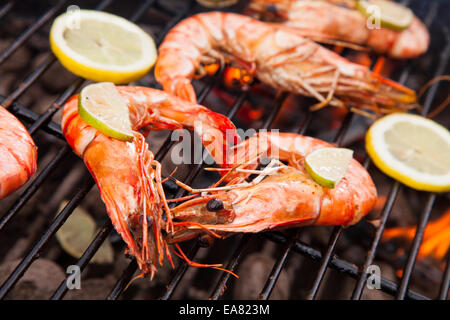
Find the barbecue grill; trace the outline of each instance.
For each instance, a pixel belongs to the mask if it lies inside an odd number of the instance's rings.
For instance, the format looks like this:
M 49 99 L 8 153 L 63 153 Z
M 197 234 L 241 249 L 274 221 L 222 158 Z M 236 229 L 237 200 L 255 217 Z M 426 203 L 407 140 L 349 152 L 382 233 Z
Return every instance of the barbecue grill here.
M 442 195 L 412 191 L 394 180 L 383 177 L 387 191 L 386 200 L 379 213 L 379 220 L 372 232 L 363 232 L 365 257 L 358 260 L 363 262 L 357 264 L 337 253 L 339 244 L 352 229 L 321 227 L 330 233 L 326 244 L 309 243 L 301 237 L 310 230 L 303 228 L 286 232 L 266 232 L 258 235 L 248 234 L 233 235 L 224 247 L 219 239 L 208 247 L 202 240 L 193 240 L 183 244 L 190 259 L 196 259 L 203 250 L 211 254 L 218 251 L 214 247 L 219 245 L 225 258 L 223 267 L 238 274 L 248 248 L 252 241 L 268 241 L 276 250 L 273 268 L 259 285 L 260 293 L 250 299 L 269 300 L 289 259 L 306 259 L 314 263 L 302 298 L 311 299 L 320 298 L 328 288 L 327 273 L 334 272 L 340 276 L 353 279 L 353 286 L 342 298 L 359 300 L 367 290 L 366 281 L 370 275 L 366 271 L 376 260 L 381 247 L 381 238 L 400 193 L 406 189 L 414 196 L 424 200 L 420 207 L 415 208 L 417 229 L 413 241 L 401 263 L 399 280 L 385 278 L 382 273 L 381 290 L 396 299 L 447 299 L 450 282 L 450 257 L 448 253 L 435 295 L 429 296 L 410 286 L 424 232 L 437 201 L 448 201 L 447 195 Z M 28 229 L 30 225 L 16 225 L 22 211 L 36 194 L 40 197 L 36 202 L 49 203 L 49 196 L 38 192 L 58 169 L 70 176 L 69 158 L 72 153 L 63 136 L 59 123 L 53 120 L 69 97 L 78 92 L 85 83 L 83 78 L 74 78 L 71 84 L 62 90 L 43 112 L 37 112 L 28 108 L 21 102 L 52 66 L 59 63 L 48 48 L 40 63 L 25 74 L 17 74 L 20 82 L 1 97 L 1 104 L 14 114 L 25 124 L 33 138 L 44 136 L 52 141 L 61 140 L 56 151 L 48 146 L 37 143 L 40 152 L 39 171 L 27 185 L 10 198 L 8 205 L 3 200 L 0 209 L 0 233 L 6 233 L 7 227 L 19 230 Z M 0 54 L 0 66 L 6 62 L 35 35 L 46 30 L 56 16 L 66 10 L 69 5 L 75 4 L 83 8 L 93 8 L 117 14 L 137 23 L 155 24 L 155 41 L 159 44 L 170 29 L 180 20 L 195 13 L 208 10 L 194 1 L 160 1 L 152 0 L 121 3 L 111 0 L 98 1 L 96 8 L 87 2 L 50 1 L 37 10 L 33 1 L 2 1 L 0 9 L 0 28 L 6 28 L 1 23 L 11 15 L 26 13 L 33 16 L 30 23 L 17 33 L 14 41 L 8 44 Z M 432 78 L 448 73 L 448 63 L 450 51 L 448 24 L 445 14 L 449 12 L 450 5 L 441 1 L 406 1 L 402 2 L 411 7 L 429 28 L 431 36 L 431 47 L 423 57 L 405 62 L 394 69 L 391 78 L 416 90 Z M 84 179 L 72 189 L 71 196 L 68 203 L 57 217 L 53 219 L 55 212 L 48 214 L 47 228 L 37 238 L 17 265 L 0 286 L 0 298 L 5 299 L 34 262 L 50 248 L 55 234 L 95 185 L 87 170 Z M 206 278 L 207 293 L 202 299 L 232 298 L 229 288 L 242 279 L 235 279 L 227 272 L 190 267 L 182 261 L 170 272 L 164 289 L 158 298 L 165 300 L 184 295 L 175 293 L 187 287 L 183 282 L 196 280 L 185 276 L 190 272 L 215 274 Z M 329 109 L 314 113 L 308 112 L 308 105 L 297 105 L 298 119 L 294 127 L 289 130 L 308 135 L 319 134 L 320 129 L 328 134 L 329 141 L 340 145 L 344 144 L 347 133 L 357 131 L 362 136 L 368 128 L 363 126 L 351 127 L 362 123 L 367 125 L 367 118 L 349 112 L 344 115 L 339 127 L 333 130 L 316 123 L 314 128 L 315 118 L 321 121 L 331 113 Z M 246 90 L 227 89 L 222 83 L 223 69 L 215 75 L 195 82 L 199 103 L 208 105 L 215 90 L 228 92 L 234 101 L 224 113 L 234 121 L 244 104 L 257 94 L 250 89 Z M 115 232 L 109 220 L 105 219 L 94 239 L 76 264 L 83 271 L 104 241 Z M 112 300 L 122 298 L 126 288 L 137 272 L 137 263 L 131 258 L 111 289 L 104 292 L 104 298 Z M 259 129 L 271 129 L 282 111 L 289 95 L 277 93 L 259 121 Z M 443 94 L 448 95 L 448 83 L 434 83 L 421 99 L 422 115 L 428 114 L 439 102 Z M 203 164 L 186 165 L 188 174 L 182 182 L 195 186 L 203 172 Z M 156 160 L 163 162 L 173 144 L 169 135 L 155 153 Z M 371 163 L 360 144 L 357 154 L 371 174 L 382 175 Z M 62 299 L 69 290 L 63 280 L 55 289 L 51 299 Z M 449 111 L 444 111 L 435 119 L 448 127 L 450 116 Z M 158 87 L 150 74 L 137 84 Z M 241 12 L 244 6 L 242 2 L 224 10 Z M 171 190 L 173 198 L 184 196 L 184 189 Z M 163 18 L 147 21 L 149 13 Z M 42 156 L 41 150 L 49 151 L 51 155 Z M 34 11 L 43 11 L 37 18 Z M 307 104 L 309 99 L 302 99 L 302 104 Z M 48 205 L 47 210 L 56 210 Z M 14 245 L 14 238 L 8 241 Z M 284 132 L 288 128 L 278 128 Z M 103 206 L 99 198 L 98 206 Z

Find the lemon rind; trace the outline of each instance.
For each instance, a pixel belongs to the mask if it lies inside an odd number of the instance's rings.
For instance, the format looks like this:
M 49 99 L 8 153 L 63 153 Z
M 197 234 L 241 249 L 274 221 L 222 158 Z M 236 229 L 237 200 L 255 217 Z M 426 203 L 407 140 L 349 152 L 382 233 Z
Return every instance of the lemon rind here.
M 112 14 L 93 10 L 81 10 L 82 18 L 92 18 L 110 23 L 114 23 L 125 29 L 138 35 L 142 46 L 142 58 L 132 64 L 121 66 L 100 63 L 90 60 L 84 56 L 72 50 L 66 43 L 63 37 L 63 33 L 66 27 L 66 23 L 69 15 L 65 13 L 56 18 L 52 25 L 50 32 L 50 43 L 51 49 L 63 66 L 76 75 L 88 79 L 99 82 L 110 81 L 116 84 L 123 84 L 138 80 L 144 76 L 153 66 L 156 61 L 157 50 L 153 39 L 139 27 L 128 20 Z
M 405 165 L 400 161 L 396 159 L 383 149 L 379 144 L 384 142 L 381 136 L 389 126 L 390 123 L 394 123 L 398 117 L 402 118 L 409 117 L 408 120 L 425 125 L 444 137 L 448 140 L 448 129 L 435 122 L 417 115 L 395 113 L 384 117 L 377 121 L 371 126 L 366 135 L 366 149 L 373 162 L 382 172 L 407 186 L 417 190 L 440 193 L 450 191 L 450 172 L 446 175 L 435 176 L 418 172 L 411 168 Z M 444 181 L 441 183 L 433 180 L 439 180 Z M 403 169 L 410 169 L 408 170 L 401 170 Z

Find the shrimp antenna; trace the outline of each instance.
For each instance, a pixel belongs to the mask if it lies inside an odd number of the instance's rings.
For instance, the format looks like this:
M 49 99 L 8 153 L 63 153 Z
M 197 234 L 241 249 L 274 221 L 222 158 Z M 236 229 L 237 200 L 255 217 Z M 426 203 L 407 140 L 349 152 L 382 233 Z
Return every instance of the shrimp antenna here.
M 437 82 L 442 81 L 450 81 L 450 76 L 448 75 L 442 75 L 444 76 L 439 76 L 432 79 L 425 84 L 420 90 L 418 94 L 418 98 L 422 97 L 422 96 L 431 85 Z M 443 111 L 448 105 L 450 102 L 450 95 L 447 95 L 447 98 L 431 112 L 426 116 L 429 118 L 433 118 Z
M 178 251 L 178 252 L 174 250 L 173 251 L 178 257 L 182 259 L 189 265 L 193 267 L 210 268 L 216 269 L 227 272 L 236 277 L 237 278 L 239 278 L 239 276 L 233 272 L 224 268 L 221 268 L 222 264 L 202 264 L 191 260 L 187 257 L 178 244 L 174 244 Z
M 214 187 L 213 188 L 221 184 L 227 178 L 233 173 L 231 172 L 236 172 L 237 169 L 252 162 L 257 160 L 262 156 L 263 152 L 261 152 L 248 160 L 244 162 L 240 163 L 236 165 L 231 168 L 223 168 L 230 170 L 223 176 L 214 184 L 210 187 Z M 238 146 L 234 146 L 233 149 L 234 149 Z
M 173 176 L 176 172 L 178 169 L 178 167 L 175 167 L 175 168 L 170 175 L 162 180 L 161 179 L 161 183 L 163 183 L 169 180 L 169 177 Z
M 233 185 L 221 187 L 212 187 L 200 189 L 195 189 L 172 177 L 170 177 L 171 180 L 175 182 L 178 186 L 184 189 L 189 192 L 193 193 L 197 193 L 215 191 L 219 191 L 232 189 L 241 188 L 249 186 L 249 184 L 247 183 L 241 183 Z

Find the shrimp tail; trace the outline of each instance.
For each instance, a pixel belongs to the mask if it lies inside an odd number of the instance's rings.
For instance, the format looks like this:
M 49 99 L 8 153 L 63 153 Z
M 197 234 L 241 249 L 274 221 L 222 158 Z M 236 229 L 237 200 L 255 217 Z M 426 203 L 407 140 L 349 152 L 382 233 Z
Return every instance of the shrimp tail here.
M 417 96 L 415 91 L 408 88 L 398 83 L 387 78 L 382 77 L 377 73 L 371 73 L 371 81 L 374 85 L 375 94 L 373 96 L 373 100 L 378 106 L 375 107 L 375 111 L 381 111 L 384 113 L 399 111 L 406 111 L 415 107 L 417 102 Z M 382 105 L 381 109 L 377 108 Z
M 189 101 L 193 103 L 197 103 L 196 93 L 189 79 L 185 78 L 176 78 L 175 79 L 165 80 L 162 84 L 164 91 L 165 91 L 179 97 L 179 98 Z

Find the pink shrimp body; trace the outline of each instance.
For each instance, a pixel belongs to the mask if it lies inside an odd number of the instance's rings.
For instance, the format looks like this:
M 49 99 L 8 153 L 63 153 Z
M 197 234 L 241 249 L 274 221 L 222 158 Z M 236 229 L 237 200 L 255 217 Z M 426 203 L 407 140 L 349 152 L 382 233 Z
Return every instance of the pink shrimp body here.
M 155 77 L 163 86 L 166 91 L 187 100 L 196 101 L 195 93 L 190 81 L 199 73 L 202 74 L 202 64 L 209 64 L 213 61 L 223 61 L 227 59 L 245 69 L 265 83 L 279 90 L 315 97 L 319 102 L 318 107 L 329 105 L 343 107 L 348 104 L 357 108 L 367 108 L 387 112 L 409 109 L 416 100 L 415 92 L 401 85 L 372 73 L 364 66 L 352 63 L 339 55 L 312 41 L 303 37 L 295 30 L 279 25 L 262 22 L 239 14 L 216 12 L 209 12 L 195 15 L 183 20 L 170 31 L 159 48 L 159 55 L 155 69 Z
M 16 190 L 28 181 L 31 176 L 33 176 L 37 168 L 37 148 L 32 139 L 25 128 L 22 123 L 4 108 L 0 106 L 0 199 L 4 198 Z
M 113 224 L 128 246 L 127 251 L 136 257 L 139 266 L 144 274 L 154 274 L 157 263 L 162 264 L 165 257 L 170 257 L 167 245 L 161 231 L 166 225 L 166 230 L 170 230 L 172 223 L 161 182 L 161 167 L 149 150 L 142 134 L 138 130 L 190 128 L 196 130 L 193 125 L 197 120 L 203 131 L 197 131 L 207 148 L 212 146 L 221 151 L 223 146 L 218 143 L 225 143 L 225 131 L 234 132 L 236 128 L 226 117 L 215 113 L 202 106 L 179 99 L 159 90 L 142 87 L 120 86 L 116 90 L 125 98 L 129 108 L 131 121 L 135 137 L 132 142 L 121 141 L 107 136 L 84 122 L 78 113 L 78 96 L 73 96 L 64 106 L 62 118 L 62 127 L 64 136 L 73 149 L 83 160 L 97 183 L 100 193 Z M 216 161 L 220 161 L 223 155 L 216 153 Z M 163 210 L 167 212 L 167 221 L 163 221 Z
M 427 27 L 415 16 L 407 29 L 400 31 L 384 28 L 367 28 L 367 18 L 354 8 L 354 2 L 344 1 L 322 1 L 300 0 L 252 0 L 248 8 L 259 13 L 265 20 L 277 21 L 288 27 L 298 30 L 304 36 L 319 40 L 337 40 L 355 44 L 367 46 L 379 54 L 386 54 L 394 58 L 415 58 L 427 51 L 429 44 L 429 35 Z
M 233 188 L 236 181 L 240 181 L 250 174 L 234 172 L 226 179 L 233 182 L 228 190 L 208 192 L 202 196 L 183 203 L 172 210 L 174 217 L 188 223 L 182 224 L 175 239 L 180 239 L 200 227 L 213 231 L 234 232 L 258 232 L 269 229 L 294 227 L 308 225 L 338 225 L 347 226 L 357 223 L 374 207 L 377 196 L 376 189 L 370 175 L 356 160 L 352 160 L 342 180 L 332 189 L 325 188 L 316 183 L 304 169 L 304 157 L 312 151 L 333 145 L 320 140 L 291 133 L 269 133 L 260 133 L 238 145 L 235 156 L 236 163 L 246 163 L 262 152 L 268 157 L 288 161 L 288 166 L 281 168 L 260 182 L 241 187 Z M 207 204 L 212 199 L 218 200 L 224 205 L 222 210 L 210 211 Z M 256 160 L 245 166 L 246 169 L 254 169 L 258 164 Z

